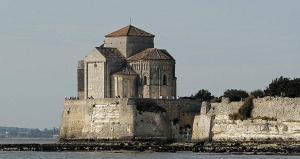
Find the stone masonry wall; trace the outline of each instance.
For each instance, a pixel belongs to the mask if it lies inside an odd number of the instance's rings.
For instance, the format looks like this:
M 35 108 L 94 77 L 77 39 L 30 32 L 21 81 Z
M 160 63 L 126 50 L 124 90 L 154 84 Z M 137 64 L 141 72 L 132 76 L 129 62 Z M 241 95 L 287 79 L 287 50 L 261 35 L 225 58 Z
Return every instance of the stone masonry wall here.
M 193 125 L 192 138 L 193 141 L 206 141 L 210 140 L 211 136 L 211 131 L 213 116 L 211 116 L 208 112 L 210 109 L 211 105 L 207 102 L 203 102 L 201 106 L 201 108 L 200 115 L 195 116 Z
M 211 110 L 206 114 L 201 115 L 194 120 L 198 121 L 194 123 L 199 127 L 199 125 L 203 127 L 206 125 L 211 126 L 211 135 L 210 139 L 217 141 L 228 140 L 241 141 L 278 140 L 287 140 L 300 141 L 300 98 L 282 98 L 266 97 L 253 100 L 254 107 L 252 111 L 252 118 L 243 121 L 239 120 L 234 120 L 230 119 L 229 115 L 235 113 L 242 106 L 243 102 L 217 103 L 211 103 Z M 195 132 L 193 138 L 195 141 L 204 137 L 199 132 Z M 210 124 L 208 121 L 197 119 L 201 117 L 211 117 L 212 121 Z
M 135 130 L 134 131 L 135 139 L 163 139 L 163 140 L 167 139 L 171 137 L 171 130 L 168 118 L 164 113 L 143 112 L 137 112 L 135 118 L 134 117 L 135 128 L 134 126 Z
M 127 41 L 127 37 L 123 36 L 124 37 L 107 37 L 105 38 L 104 47 L 112 48 L 116 48 L 121 52 L 123 56 L 127 58 L 128 57 L 126 53 L 127 49 L 126 47 Z
M 215 140 L 227 140 L 244 141 L 244 140 L 248 141 L 271 140 L 283 140 L 288 141 L 286 140 L 300 141 L 300 122 L 293 122 L 277 121 L 257 119 L 251 120 L 243 120 L 245 121 L 238 120 L 235 121 L 231 120 L 226 120 L 217 116 L 214 121 L 214 125 L 212 131 L 213 136 L 212 139 Z
M 154 37 L 143 37 L 133 36 L 129 36 L 127 37 L 126 46 L 127 44 L 126 50 L 128 57 L 132 56 L 137 53 L 147 48 L 153 48 L 154 46 Z
M 105 67 L 106 63 L 104 62 L 95 62 L 91 63 L 87 63 L 87 97 L 100 98 L 104 98 L 105 96 L 105 84 L 104 86 L 105 81 L 104 77 L 105 71 Z
M 60 130 L 60 138 L 66 140 L 81 140 L 85 139 L 102 140 L 123 140 L 146 139 L 160 138 L 161 139 L 167 139 L 171 137 L 171 129 L 169 121 L 168 114 L 164 112 L 157 112 L 137 111 L 135 103 L 135 99 L 121 98 L 106 98 L 104 99 L 71 100 L 65 101 L 64 111 L 62 115 L 62 120 Z
M 158 60 L 159 61 L 151 60 L 147 60 L 143 61 L 128 61 L 128 62 L 136 73 L 138 74 L 140 81 L 139 79 L 138 85 L 139 91 L 139 97 L 147 98 L 160 99 L 160 98 L 167 99 L 175 99 L 176 95 L 176 84 L 175 69 L 175 65 L 174 61 L 170 61 Z M 165 86 L 163 83 L 163 78 L 164 74 L 166 77 Z M 146 77 L 146 82 L 145 80 Z
M 152 37 L 148 37 L 126 36 L 123 36 L 119 37 L 106 37 L 105 40 L 104 47 L 107 47 L 116 48 L 127 58 L 147 48 L 153 48 L 154 46 L 154 38 Z
M 128 99 L 114 98 L 116 99 L 99 99 L 77 100 L 69 100 L 65 101 L 65 106 L 64 111 L 62 117 L 61 127 L 60 138 L 67 139 L 111 139 L 113 138 L 118 139 L 125 138 L 132 135 L 133 131 L 132 106 L 128 104 Z M 128 114 L 125 116 L 121 115 L 123 114 Z
M 64 103 L 64 110 L 62 114 L 62 118 L 60 128 L 60 138 L 81 138 L 82 136 L 82 130 L 85 125 L 87 122 L 86 120 L 85 122 L 86 107 L 86 102 L 83 100 L 66 100 Z
M 112 98 L 108 99 L 103 99 L 87 100 L 86 106 L 88 110 L 85 117 L 87 122 L 85 126 L 82 131 L 85 138 L 101 140 L 125 140 L 133 138 L 133 122 L 134 106 L 129 103 L 128 99 Z
M 165 109 L 169 119 L 169 122 L 172 128 L 172 138 L 175 138 L 175 140 L 182 141 L 188 141 L 191 139 L 194 120 L 195 116 L 199 114 L 201 106 L 201 101 L 196 100 L 184 99 L 176 99 L 178 100 L 170 99 L 156 99 L 158 100 L 154 100 L 159 106 Z
M 275 118 L 282 121 L 300 121 L 300 98 L 280 98 L 268 97 L 264 97 L 266 98 L 256 99 L 254 100 L 254 104 L 255 106 L 252 112 L 252 116 L 255 118 L 263 117 L 274 118 Z

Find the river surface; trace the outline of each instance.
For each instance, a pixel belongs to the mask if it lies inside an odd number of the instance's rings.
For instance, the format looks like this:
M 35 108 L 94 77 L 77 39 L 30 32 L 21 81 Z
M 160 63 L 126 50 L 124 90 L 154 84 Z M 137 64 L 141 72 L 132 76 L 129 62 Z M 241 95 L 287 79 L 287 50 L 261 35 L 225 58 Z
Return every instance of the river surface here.
M 213 159 L 269 159 L 280 159 L 284 158 L 291 159 L 299 159 L 300 156 L 288 156 L 266 155 L 239 155 L 217 154 L 207 154 L 187 152 L 167 153 L 142 152 L 0 152 L 0 158 L 3 159 L 19 159 L 17 158 L 24 159 L 208 159 L 206 158 Z
M 28 144 L 32 143 L 43 144 L 48 144 L 57 142 L 58 139 L 54 138 L 0 138 L 0 144 Z
M 126 151 L 106 152 L 0 152 L 0 159 L 208 159 L 206 158 L 213 159 L 271 159 L 299 159 L 300 156 L 295 156 L 273 155 L 243 155 L 221 154 L 196 153 L 190 152 L 165 153 L 151 152 L 130 152 Z M 13 144 L 28 143 L 38 143 L 42 144 L 45 143 L 54 143 L 58 140 L 54 139 L 0 139 L 0 144 Z

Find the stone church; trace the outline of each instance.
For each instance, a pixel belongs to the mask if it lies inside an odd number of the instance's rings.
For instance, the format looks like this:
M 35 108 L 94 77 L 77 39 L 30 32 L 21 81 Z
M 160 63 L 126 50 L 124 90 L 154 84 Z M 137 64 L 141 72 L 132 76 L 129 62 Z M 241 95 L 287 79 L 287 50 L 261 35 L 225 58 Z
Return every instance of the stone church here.
M 164 49 L 159 49 L 154 47 L 154 35 L 136 27 L 131 25 L 125 27 L 106 35 L 104 42 L 101 46 L 94 48 L 84 59 L 79 61 L 77 70 L 78 90 L 78 95 L 79 99 L 98 98 L 141 98 L 164 99 L 175 99 L 176 97 L 175 59 Z
M 300 141 L 299 133 L 300 125 L 299 113 L 300 109 L 300 99 L 269 97 L 253 99 L 251 119 L 233 121 L 230 116 L 239 112 L 241 107 L 245 105 L 243 101 L 235 102 L 223 101 L 219 103 L 210 103 L 199 100 L 186 99 L 182 98 L 176 99 L 176 89 L 175 60 L 166 50 L 154 48 L 154 35 L 130 25 L 105 36 L 104 44 L 93 49 L 89 55 L 79 62 L 78 69 L 78 98 L 65 98 L 60 129 L 59 141 L 63 142 L 118 141 L 136 141 L 171 140 L 180 142 L 185 141 L 205 141 L 209 140 L 216 141 L 251 141 L 255 140 L 264 141 L 278 141 Z
M 165 49 L 159 49 L 154 47 L 154 35 L 131 25 L 129 25 L 105 36 L 104 43 L 100 46 L 93 49 L 84 59 L 79 61 L 77 71 L 77 79 L 78 97 L 75 98 L 65 99 L 60 129 L 60 141 L 111 140 L 146 140 L 187 139 L 191 139 L 191 128 L 195 114 L 200 111 L 200 102 L 183 99 L 176 99 L 176 89 L 175 60 Z

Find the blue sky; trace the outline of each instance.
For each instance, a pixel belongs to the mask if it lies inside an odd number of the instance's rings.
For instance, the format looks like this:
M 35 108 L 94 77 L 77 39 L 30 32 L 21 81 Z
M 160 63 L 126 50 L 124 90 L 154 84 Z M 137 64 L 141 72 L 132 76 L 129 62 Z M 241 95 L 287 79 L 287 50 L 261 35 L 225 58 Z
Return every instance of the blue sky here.
M 37 127 L 41 128 L 59 126 L 60 118 L 63 107 L 64 96 L 76 96 L 76 62 L 90 52 L 93 47 L 101 45 L 105 35 L 129 24 L 130 16 L 132 20 L 132 24 L 156 35 L 155 42 L 157 48 L 167 49 L 176 58 L 176 73 L 178 80 L 178 96 L 190 95 L 200 89 L 209 89 L 214 95 L 221 95 L 226 89 L 235 88 L 250 91 L 257 89 L 264 89 L 271 80 L 282 75 L 288 77 L 299 77 L 300 73 L 300 1 L 294 0 L 253 0 L 249 1 L 235 0 L 207 0 L 181 1 L 167 0 L 163 1 L 155 0 L 148 1 L 138 0 L 112 0 L 108 1 L 92 0 L 53 0 L 49 1 L 33 0 L 1 0 L 0 5 L 0 101 L 0 125 L 7 126 Z

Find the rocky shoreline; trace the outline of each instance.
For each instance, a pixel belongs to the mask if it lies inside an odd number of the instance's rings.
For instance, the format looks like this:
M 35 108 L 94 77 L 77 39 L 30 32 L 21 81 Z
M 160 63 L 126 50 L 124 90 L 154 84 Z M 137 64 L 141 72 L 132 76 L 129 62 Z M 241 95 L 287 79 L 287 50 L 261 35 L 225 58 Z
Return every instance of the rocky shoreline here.
M 0 144 L 0 151 L 57 151 L 55 152 L 62 151 L 137 151 L 141 152 L 145 151 L 160 152 L 169 152 L 188 151 L 192 152 L 213 153 L 219 153 L 242 154 L 279 154 L 300 155 L 300 142 L 280 142 L 276 143 L 260 142 L 212 142 L 190 143 L 174 143 L 152 142 L 102 142 L 100 143 L 64 143 L 42 144 Z

